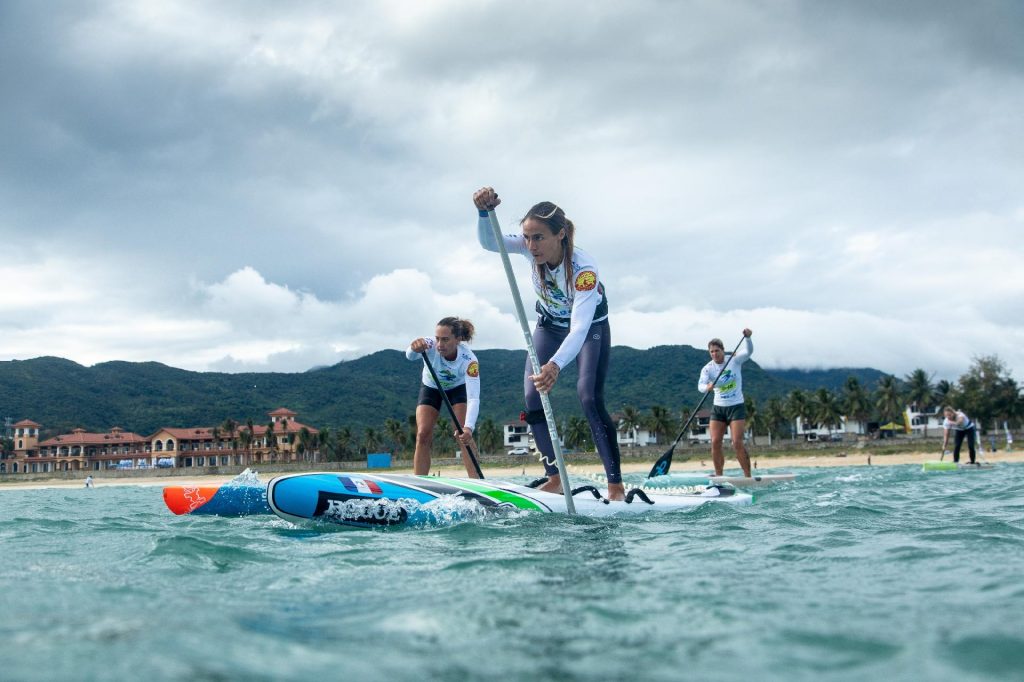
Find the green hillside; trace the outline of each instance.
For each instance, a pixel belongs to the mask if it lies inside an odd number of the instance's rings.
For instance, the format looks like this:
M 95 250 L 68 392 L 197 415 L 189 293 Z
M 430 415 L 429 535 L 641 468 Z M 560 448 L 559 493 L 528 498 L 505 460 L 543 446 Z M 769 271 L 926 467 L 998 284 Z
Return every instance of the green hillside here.
M 250 418 L 257 424 L 267 423 L 267 412 L 283 406 L 298 412 L 300 421 L 314 426 L 347 427 L 357 431 L 369 426 L 378 427 L 389 417 L 403 420 L 414 412 L 421 365 L 407 360 L 399 351 L 385 350 L 354 360 L 301 373 L 253 373 L 237 374 L 187 371 L 155 363 L 109 362 L 87 367 L 55 357 L 0 362 L 0 418 L 31 419 L 43 425 L 45 436 L 79 427 L 92 431 L 106 431 L 115 425 L 147 436 L 162 426 L 184 427 L 219 424 L 229 417 L 243 423 Z M 687 346 L 660 346 L 645 350 L 614 346 L 605 396 L 610 411 L 630 405 L 645 411 L 659 405 L 675 412 L 700 400 L 695 386 L 700 367 L 707 361 L 707 352 Z M 498 422 L 516 420 L 522 407 L 522 375 L 526 351 L 478 350 L 483 390 L 482 415 Z M 835 391 L 851 373 L 869 387 L 883 374 L 869 369 L 764 371 L 753 360 L 744 366 L 744 393 L 760 402 L 793 390 L 825 387 Z M 576 370 L 574 364 L 564 371 L 552 396 L 554 408 L 561 417 L 580 413 L 575 394 Z

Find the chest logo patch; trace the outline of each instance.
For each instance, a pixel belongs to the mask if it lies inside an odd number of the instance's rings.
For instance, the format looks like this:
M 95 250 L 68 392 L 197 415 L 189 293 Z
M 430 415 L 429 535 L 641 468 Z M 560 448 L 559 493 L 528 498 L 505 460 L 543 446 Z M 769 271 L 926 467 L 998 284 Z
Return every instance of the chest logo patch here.
M 581 271 L 577 276 L 575 280 L 575 289 L 578 291 L 586 291 L 593 290 L 597 285 L 597 275 L 592 271 Z

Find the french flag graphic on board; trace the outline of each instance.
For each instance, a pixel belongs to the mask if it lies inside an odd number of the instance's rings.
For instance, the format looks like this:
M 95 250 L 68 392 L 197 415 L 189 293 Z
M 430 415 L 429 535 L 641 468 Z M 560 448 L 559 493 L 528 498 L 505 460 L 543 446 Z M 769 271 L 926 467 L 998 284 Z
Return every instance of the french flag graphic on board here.
M 374 481 L 357 478 L 353 478 L 342 476 L 337 477 L 345 488 L 351 492 L 357 492 L 365 494 L 381 494 L 382 490 Z

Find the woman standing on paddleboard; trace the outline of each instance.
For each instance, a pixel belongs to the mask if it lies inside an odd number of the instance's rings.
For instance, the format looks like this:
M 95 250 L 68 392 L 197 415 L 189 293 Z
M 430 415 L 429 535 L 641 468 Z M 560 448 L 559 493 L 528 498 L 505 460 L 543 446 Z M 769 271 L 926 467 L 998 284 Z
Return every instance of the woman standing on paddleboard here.
M 976 463 L 975 439 L 976 429 L 975 425 L 965 413 L 950 406 L 946 406 L 943 410 L 944 416 L 943 426 L 944 430 L 943 451 L 945 453 L 951 430 L 955 431 L 953 457 L 953 461 L 958 463 L 962 441 L 967 440 L 971 465 Z
M 550 202 L 541 202 L 530 209 L 520 222 L 521 234 L 504 235 L 505 250 L 529 257 L 533 264 L 532 281 L 537 297 L 538 323 L 532 335 L 541 369 L 535 376 L 527 358 L 524 384 L 526 418 L 542 456 L 548 480 L 540 487 L 544 491 L 557 492 L 562 489 L 550 435 L 539 394 L 549 392 L 555 384 L 561 369 L 576 359 L 578 369 L 577 392 L 608 479 L 608 499 L 624 500 L 616 427 L 605 406 L 603 393 L 610 350 L 610 332 L 607 300 L 594 258 L 574 245 L 574 225 L 561 208 Z M 500 250 L 489 223 L 488 213 L 501 203 L 493 188 L 485 187 L 474 193 L 474 203 L 479 211 L 478 237 L 482 247 L 492 252 Z
M 408 360 L 421 362 L 424 352 L 443 386 L 437 387 L 428 368 L 424 365 L 416 415 L 417 430 L 414 457 L 414 474 L 425 475 L 430 471 L 433 435 L 443 401 L 440 390 L 444 390 L 462 427 L 462 435 L 456 429 L 454 434 L 462 452 L 462 458 L 470 478 L 479 478 L 465 446 L 476 448 L 472 435 L 479 414 L 480 396 L 479 362 L 467 344 L 472 338 L 475 330 L 471 321 L 446 316 L 436 324 L 435 338 L 419 338 L 412 341 L 406 353 Z
M 724 468 L 723 442 L 726 426 L 730 428 L 730 436 L 737 459 L 746 478 L 752 477 L 749 457 L 744 445 L 745 419 L 745 408 L 742 387 L 741 365 L 752 356 L 751 329 L 743 329 L 744 347 L 732 357 L 727 366 L 723 342 L 717 338 L 711 340 L 707 346 L 712 360 L 702 368 L 697 388 L 702 393 L 714 390 L 713 406 L 709 426 L 712 450 L 712 458 L 716 476 L 722 476 Z

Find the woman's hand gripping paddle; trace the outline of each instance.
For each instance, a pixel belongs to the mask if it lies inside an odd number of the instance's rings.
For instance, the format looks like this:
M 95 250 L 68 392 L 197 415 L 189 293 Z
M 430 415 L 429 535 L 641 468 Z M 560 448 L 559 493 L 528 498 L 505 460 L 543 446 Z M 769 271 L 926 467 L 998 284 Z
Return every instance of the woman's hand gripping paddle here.
M 684 435 L 703 404 L 707 397 L 713 393 L 713 390 L 706 391 L 700 401 L 687 420 L 674 441 L 668 449 L 656 462 L 648 475 L 648 478 L 659 476 L 667 475 L 671 466 L 674 449 Z M 743 335 L 731 354 L 727 359 L 725 363 L 713 382 L 713 386 L 716 385 L 733 358 L 737 353 L 740 346 L 747 337 Z

